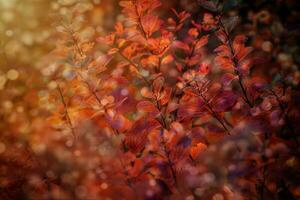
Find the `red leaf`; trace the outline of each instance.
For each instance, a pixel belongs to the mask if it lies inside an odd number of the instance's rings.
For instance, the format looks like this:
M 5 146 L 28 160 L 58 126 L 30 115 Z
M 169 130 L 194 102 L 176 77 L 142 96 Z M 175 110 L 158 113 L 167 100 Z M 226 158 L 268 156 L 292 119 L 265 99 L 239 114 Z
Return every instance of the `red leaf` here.
M 182 124 L 176 121 L 174 123 L 173 121 L 171 125 L 170 126 L 172 131 L 177 132 L 175 133 L 180 134 L 184 132 L 184 128 L 183 128 Z
M 138 135 L 128 135 L 126 136 L 124 141 L 126 145 L 130 150 L 131 152 L 136 153 L 137 153 L 141 152 L 144 148 L 147 142 L 147 136 L 148 136 L 147 132 L 143 131 L 140 131 L 142 132 Z
M 170 99 L 172 92 L 172 88 L 168 87 L 166 88 L 165 88 L 161 95 L 160 99 L 159 97 L 161 105 L 164 105 L 168 103 Z
M 231 70 L 234 69 L 234 64 L 232 60 L 228 58 L 219 56 L 217 56 L 214 61 L 215 61 L 216 64 L 222 69 L 229 70 L 227 69 Z
M 186 53 L 190 51 L 190 47 L 185 43 L 177 40 L 178 41 L 174 41 L 173 44 L 174 48 L 176 48 L 184 50 Z
M 215 49 L 214 52 L 215 52 L 219 55 L 218 56 L 231 58 L 232 56 L 231 52 L 228 46 L 226 45 L 221 45 Z
M 223 44 L 226 44 L 227 40 L 227 36 L 226 35 L 222 30 L 219 30 L 215 33 L 216 35 Z
M 214 104 L 213 110 L 217 112 L 224 112 L 228 111 L 234 106 L 237 101 L 238 97 L 234 92 L 230 91 L 225 91 L 223 92 L 217 96 L 216 100 L 214 100 Z
M 210 64 L 207 62 L 202 62 L 204 63 L 200 64 L 198 72 L 201 74 L 204 74 L 205 75 L 209 73 L 211 68 Z
M 156 95 L 160 95 L 159 94 L 161 91 L 163 87 L 164 83 L 164 77 L 160 76 L 156 78 L 153 82 L 153 91 Z
M 154 104 L 148 101 L 142 101 L 137 104 L 137 109 L 142 111 L 145 112 L 149 113 L 150 112 L 159 112 L 157 108 L 156 108 Z
M 203 107 L 203 102 L 197 101 L 191 101 L 184 104 L 180 104 L 178 110 L 178 118 L 181 120 L 194 116 L 197 116 L 198 114 L 204 112 L 201 110 Z
M 136 135 L 140 134 L 144 131 L 146 131 L 148 133 L 153 130 L 160 127 L 160 123 L 157 120 L 153 119 L 149 119 L 145 117 L 141 117 L 143 118 L 138 119 L 134 124 L 128 134 L 132 135 Z
M 192 56 L 188 61 L 187 59 L 187 63 L 190 67 L 191 66 L 199 64 L 199 63 L 201 60 L 201 56 L 202 55 L 198 54 L 194 56 Z
M 133 166 L 130 170 L 130 172 L 129 172 L 132 177 L 135 177 L 139 175 L 139 172 L 140 174 L 142 170 L 144 166 L 144 165 L 141 159 L 136 159 L 134 162 Z
M 242 61 L 239 65 L 237 70 L 243 75 L 245 75 L 249 74 L 250 69 L 252 65 L 252 60 L 250 59 L 246 59 Z
M 191 37 L 196 38 L 198 38 L 196 37 L 200 34 L 199 33 L 197 28 L 193 28 L 189 29 L 188 33 Z
M 134 6 L 133 2 L 129 1 L 120 1 L 119 4 L 121 7 L 128 8 L 133 8 Z
M 188 12 L 184 11 L 183 11 L 179 13 L 173 8 L 171 8 L 171 9 L 178 19 L 179 19 L 180 23 L 181 23 L 186 20 L 186 19 L 190 17 L 190 14 Z
M 221 78 L 221 80 L 220 80 L 223 85 L 225 86 L 229 86 L 233 80 L 238 79 L 238 76 L 234 75 L 230 73 L 228 73 L 224 74 Z
M 168 104 L 166 113 L 170 113 L 176 110 L 177 108 L 178 110 L 179 105 L 178 104 L 174 102 L 172 102 L 168 103 Z
M 245 58 L 252 52 L 253 48 L 251 47 L 242 47 L 239 52 L 236 53 L 236 57 L 239 61 L 239 62 L 241 61 Z
M 174 59 L 172 55 L 167 55 L 169 56 L 164 57 L 161 62 L 161 64 L 167 64 L 171 63 Z
M 140 92 L 143 97 L 150 98 L 154 98 L 154 95 L 152 91 L 150 91 L 148 87 L 143 87 Z
M 111 55 L 116 53 L 120 50 L 117 48 L 113 48 L 108 51 L 108 55 Z
M 242 35 L 237 35 L 234 40 L 233 43 L 233 48 L 235 55 L 239 53 L 240 50 L 244 47 L 244 43 L 246 39 L 246 36 Z
M 196 92 L 193 88 L 189 87 L 188 87 L 184 89 L 184 93 L 189 95 L 192 96 L 198 96 L 197 90 Z
M 129 131 L 125 138 L 125 141 L 124 141 L 126 145 L 130 150 L 131 152 L 136 153 L 137 153 L 144 149 L 145 146 L 148 141 L 148 134 L 153 130 L 160 127 L 160 123 L 157 121 L 153 119 L 148 119 L 144 117 L 142 118 L 141 118 L 136 121 L 135 122 L 132 127 Z
M 123 132 L 128 129 L 129 129 L 130 125 L 131 125 L 129 120 L 123 116 L 121 115 L 116 115 L 113 119 L 109 120 L 109 122 L 113 128 L 119 131 L 119 132 Z
M 116 31 L 117 34 L 122 34 L 124 32 L 124 28 L 122 23 L 118 22 L 117 22 L 114 27 Z
M 102 72 L 106 70 L 106 67 L 112 59 L 112 57 L 108 55 L 102 55 L 100 56 L 95 60 L 91 62 L 88 66 L 88 68 L 95 68 L 96 72 L 98 73 Z
M 206 36 L 202 36 L 197 42 L 195 48 L 196 52 L 198 50 L 208 43 L 208 41 L 209 35 L 204 35 Z
M 197 159 L 197 158 L 201 152 L 205 151 L 207 149 L 207 145 L 206 145 L 203 143 L 198 143 L 197 145 L 190 148 L 190 154 L 191 156 L 194 160 Z
M 148 37 L 149 37 L 154 33 L 159 30 L 160 27 L 162 23 L 160 19 L 156 16 L 150 15 L 145 15 L 147 16 L 143 16 L 141 20 L 143 30 L 144 30 L 147 36 Z

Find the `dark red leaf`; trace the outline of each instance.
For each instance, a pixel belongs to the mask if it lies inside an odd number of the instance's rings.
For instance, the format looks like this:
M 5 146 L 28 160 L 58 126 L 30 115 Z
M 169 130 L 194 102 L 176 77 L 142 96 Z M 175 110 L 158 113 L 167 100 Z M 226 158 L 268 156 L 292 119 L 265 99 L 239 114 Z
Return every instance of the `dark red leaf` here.
M 234 106 L 237 101 L 238 97 L 234 92 L 230 91 L 225 91 L 218 95 L 214 101 L 213 106 L 213 110 L 217 112 L 224 112 L 228 111 Z

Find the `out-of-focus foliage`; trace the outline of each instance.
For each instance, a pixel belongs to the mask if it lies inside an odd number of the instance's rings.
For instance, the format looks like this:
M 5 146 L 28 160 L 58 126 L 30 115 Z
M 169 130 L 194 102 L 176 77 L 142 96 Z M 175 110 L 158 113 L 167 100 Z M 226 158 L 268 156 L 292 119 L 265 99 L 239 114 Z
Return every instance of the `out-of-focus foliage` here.
M 0 0 L 0 186 L 0 199 L 195 199 L 261 199 L 300 199 L 299 154 L 299 77 L 299 3 L 295 0 L 257 0 L 253 1 L 239 0 L 177 0 L 171 1 L 141 0 Z

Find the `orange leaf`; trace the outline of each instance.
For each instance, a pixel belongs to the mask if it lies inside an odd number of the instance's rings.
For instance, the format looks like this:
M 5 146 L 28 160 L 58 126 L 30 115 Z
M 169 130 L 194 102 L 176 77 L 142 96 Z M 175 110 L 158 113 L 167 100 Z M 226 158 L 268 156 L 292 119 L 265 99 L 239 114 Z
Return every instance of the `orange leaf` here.
M 111 55 L 116 53 L 120 50 L 117 48 L 113 48 L 108 51 L 108 55 Z
M 190 51 L 190 47 L 185 43 L 177 40 L 178 41 L 174 41 L 173 44 L 174 47 L 180 49 L 184 50 L 185 52 L 189 52 Z
M 239 52 L 236 52 L 236 57 L 239 61 L 239 62 L 243 60 L 245 58 L 252 52 L 253 48 L 251 47 L 242 47 Z
M 230 58 L 232 55 L 230 50 L 228 46 L 226 45 L 221 45 L 215 49 L 214 52 L 215 52 L 219 55 L 217 56 L 228 57 Z
M 137 104 L 137 109 L 145 112 L 152 112 L 156 111 L 159 112 L 153 103 L 152 103 L 148 101 L 142 101 Z
M 226 44 L 227 41 L 227 37 L 225 33 L 221 30 L 220 30 L 215 33 L 219 40 L 224 44 Z
M 143 16 L 141 20 L 142 22 L 142 27 L 145 32 L 147 36 L 148 37 L 149 37 L 154 33 L 159 30 L 160 27 L 162 23 L 160 19 L 156 16 L 150 15 L 145 15 L 147 16 Z
M 197 28 L 191 28 L 192 29 L 189 29 L 188 33 L 191 37 L 198 38 L 196 37 L 200 34 L 199 33 Z
M 161 75 L 160 77 L 157 77 L 153 82 L 153 90 L 156 95 L 158 95 L 161 91 L 164 83 L 164 79 Z
M 209 73 L 211 67 L 209 63 L 207 62 L 202 62 L 204 63 L 200 64 L 198 72 L 201 74 L 204 74 L 205 75 Z
M 167 64 L 171 63 L 174 59 L 172 55 L 167 55 L 169 56 L 164 57 L 161 62 L 161 64 Z
M 219 56 L 217 56 L 214 61 L 215 61 L 215 62 L 221 69 L 225 69 L 225 70 L 229 69 L 233 69 L 234 68 L 234 64 L 232 60 L 228 58 Z
M 179 105 L 178 104 L 174 102 L 170 102 L 169 104 L 168 102 L 167 111 L 165 112 L 170 113 L 176 110 L 177 108 L 178 110 Z
M 220 80 L 223 85 L 225 86 L 229 86 L 233 80 L 238 79 L 238 76 L 234 75 L 230 73 L 228 73 L 224 74 L 221 78 L 221 80 Z
M 160 99 L 159 97 L 161 105 L 164 105 L 168 103 L 170 99 L 172 92 L 172 88 L 168 87 L 166 88 L 165 88 L 161 95 Z
M 207 35 L 203 36 L 197 41 L 195 48 L 196 52 L 198 50 L 208 43 L 208 40 L 209 36 Z
M 190 154 L 193 159 L 196 159 L 199 155 L 199 154 L 207 149 L 207 145 L 206 145 L 203 143 L 198 143 L 197 145 L 190 148 Z

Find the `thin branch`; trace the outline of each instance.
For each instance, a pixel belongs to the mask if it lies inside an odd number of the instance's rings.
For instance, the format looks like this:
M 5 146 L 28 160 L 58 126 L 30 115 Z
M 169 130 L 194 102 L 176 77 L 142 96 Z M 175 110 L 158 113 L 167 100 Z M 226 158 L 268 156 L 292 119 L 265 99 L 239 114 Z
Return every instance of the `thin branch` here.
M 76 141 L 76 136 L 74 127 L 70 117 L 67 104 L 63 95 L 62 89 L 61 88 L 58 82 L 57 83 L 57 87 L 61 100 L 62 103 L 64 107 L 64 115 L 66 118 L 67 123 L 71 131 L 75 141 Z
M 292 124 L 290 121 L 290 119 L 286 110 L 281 100 L 280 99 L 280 98 L 271 88 L 270 92 L 271 92 L 274 97 L 275 95 L 276 100 L 278 103 L 282 113 L 283 113 L 285 122 L 288 128 L 291 131 L 293 139 L 298 147 L 299 145 L 299 143 L 297 138 L 296 133 Z
M 199 96 L 204 102 L 208 109 L 210 113 L 221 125 L 229 136 L 230 134 L 231 136 L 230 132 L 224 123 L 219 117 L 217 113 L 214 111 L 212 107 L 208 101 L 205 97 L 200 90 L 199 85 L 196 81 L 195 81 L 197 88 L 196 88 L 199 94 L 198 94 Z
M 238 65 L 238 60 L 234 57 L 235 53 L 234 51 L 232 42 L 229 35 L 226 30 L 224 25 L 220 19 L 220 24 L 223 31 L 226 36 L 226 38 L 228 42 L 228 46 L 230 50 L 233 57 L 232 58 L 232 62 L 233 60 L 236 75 L 238 75 L 238 79 L 239 85 L 242 91 L 244 98 L 243 98 L 246 103 L 247 103 L 252 109 L 253 105 L 250 100 L 247 93 L 245 86 L 243 84 L 243 78 L 239 71 L 236 69 Z

